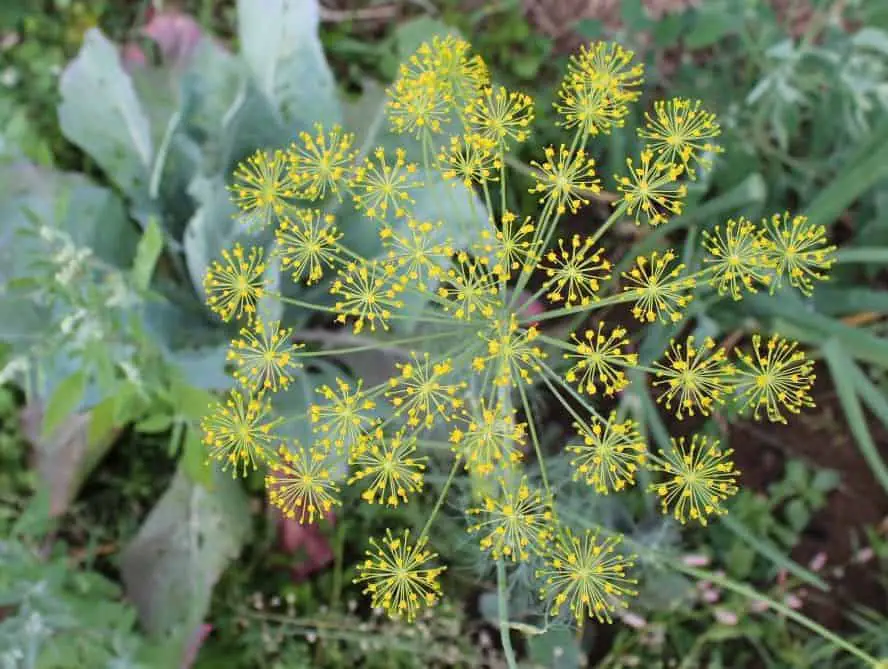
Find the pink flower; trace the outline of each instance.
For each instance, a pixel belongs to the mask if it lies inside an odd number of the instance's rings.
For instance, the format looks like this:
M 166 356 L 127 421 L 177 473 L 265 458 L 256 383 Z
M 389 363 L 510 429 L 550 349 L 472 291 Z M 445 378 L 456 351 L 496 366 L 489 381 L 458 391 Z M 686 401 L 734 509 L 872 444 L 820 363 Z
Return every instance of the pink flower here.
M 739 619 L 735 612 L 724 609 L 716 608 L 713 613 L 716 620 L 723 625 L 734 626 L 738 623 Z

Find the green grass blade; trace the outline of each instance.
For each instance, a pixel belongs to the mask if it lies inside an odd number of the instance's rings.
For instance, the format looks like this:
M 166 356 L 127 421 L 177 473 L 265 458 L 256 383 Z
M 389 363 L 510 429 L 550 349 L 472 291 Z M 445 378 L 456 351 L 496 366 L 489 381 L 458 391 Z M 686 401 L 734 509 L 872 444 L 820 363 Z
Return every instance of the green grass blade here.
M 758 294 L 747 297 L 751 309 L 760 315 L 782 320 L 796 326 L 805 334 L 802 338 L 805 342 L 821 345 L 831 338 L 838 340 L 847 351 L 853 352 L 854 358 L 876 364 L 888 368 L 888 341 L 875 336 L 868 331 L 850 326 L 838 320 L 807 310 L 801 302 L 783 294 L 775 297 Z
M 829 591 L 829 584 L 818 576 L 787 557 L 782 549 L 770 542 L 759 538 L 741 522 L 729 514 L 721 518 L 721 523 L 740 539 L 776 565 L 785 569 L 807 583 L 816 587 L 823 591 Z
M 858 198 L 888 174 L 888 160 L 884 160 L 888 152 L 888 121 L 884 121 L 871 135 L 864 138 L 859 147 L 844 163 L 843 169 L 839 170 L 835 178 L 820 193 L 806 209 L 805 214 L 811 223 L 817 225 L 829 225 L 834 221 Z
M 831 372 L 839 400 L 845 414 L 849 427 L 862 454 L 873 474 L 885 490 L 888 491 L 888 469 L 881 457 L 867 425 L 864 413 L 855 389 L 855 376 L 851 370 L 855 366 L 853 360 L 843 349 L 838 340 L 832 339 L 823 346 L 823 353 Z
M 824 315 L 835 317 L 846 316 L 866 312 L 888 313 L 888 291 L 860 287 L 844 286 L 825 286 L 817 288 L 813 297 L 817 312 Z
M 871 263 L 888 264 L 888 248 L 880 247 L 850 247 L 838 249 L 834 256 L 836 264 L 847 264 L 858 263 L 862 264 Z
M 857 392 L 864 403 L 877 418 L 888 428 L 888 400 L 883 393 L 868 377 L 859 366 L 854 365 L 851 370 Z

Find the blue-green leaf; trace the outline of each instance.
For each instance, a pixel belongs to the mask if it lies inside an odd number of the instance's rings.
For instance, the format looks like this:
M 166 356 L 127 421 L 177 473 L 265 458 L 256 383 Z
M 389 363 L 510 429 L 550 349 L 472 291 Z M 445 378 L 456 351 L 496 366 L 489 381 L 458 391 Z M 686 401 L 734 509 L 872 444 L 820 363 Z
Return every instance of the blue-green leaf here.
M 86 390 L 87 378 L 86 371 L 78 370 L 68 376 L 60 382 L 51 395 L 47 403 L 43 419 L 42 433 L 44 437 L 50 436 L 63 421 L 77 410 L 84 396 Z
M 60 77 L 61 102 L 58 110 L 61 130 L 67 138 L 82 149 L 98 163 L 110 179 L 124 191 L 134 197 L 146 194 L 154 154 L 149 123 L 137 97 L 131 79 L 123 68 L 115 46 L 98 29 L 91 29 L 86 34 L 79 54 L 67 67 Z
M 179 469 L 172 483 L 149 514 L 138 533 L 126 547 L 121 556 L 121 572 L 128 599 L 136 606 L 141 623 L 151 635 L 174 634 L 183 629 L 191 629 L 202 621 L 208 609 L 213 588 L 227 565 L 237 557 L 248 538 L 251 526 L 248 500 L 237 481 L 213 468 L 209 487 L 197 483 L 188 475 L 183 464 Z
M 335 81 L 324 54 L 318 34 L 320 11 L 317 0 L 238 0 L 238 35 L 243 57 L 259 90 L 273 103 L 284 123 L 294 132 L 309 129 L 314 122 L 323 122 L 328 126 L 341 121 Z
M 134 284 L 143 291 L 148 288 L 158 259 L 163 249 L 163 234 L 156 220 L 152 219 L 146 228 L 136 250 L 136 256 L 132 271 Z

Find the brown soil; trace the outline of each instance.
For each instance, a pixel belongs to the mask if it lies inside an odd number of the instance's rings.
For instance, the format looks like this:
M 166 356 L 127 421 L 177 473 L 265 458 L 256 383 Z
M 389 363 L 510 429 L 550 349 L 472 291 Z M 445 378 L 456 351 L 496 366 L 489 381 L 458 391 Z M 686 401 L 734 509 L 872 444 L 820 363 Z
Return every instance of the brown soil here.
M 828 594 L 809 589 L 805 613 L 833 629 L 847 625 L 846 615 L 856 604 L 886 610 L 886 593 L 872 562 L 860 563 L 857 559 L 859 549 L 865 545 L 863 530 L 866 526 L 885 529 L 888 518 L 888 496 L 874 477 L 848 429 L 844 414 L 833 390 L 824 379 L 815 390 L 817 410 L 795 417 L 787 427 L 745 422 L 733 425 L 730 430 L 731 442 L 744 486 L 764 492 L 769 485 L 781 479 L 787 458 L 800 458 L 815 467 L 835 470 L 841 477 L 840 487 L 831 494 L 824 509 L 816 514 L 790 557 L 805 566 L 820 552 L 828 558 L 823 573 L 832 588 Z M 888 459 L 888 433 L 878 422 L 870 420 L 870 429 L 883 457 Z

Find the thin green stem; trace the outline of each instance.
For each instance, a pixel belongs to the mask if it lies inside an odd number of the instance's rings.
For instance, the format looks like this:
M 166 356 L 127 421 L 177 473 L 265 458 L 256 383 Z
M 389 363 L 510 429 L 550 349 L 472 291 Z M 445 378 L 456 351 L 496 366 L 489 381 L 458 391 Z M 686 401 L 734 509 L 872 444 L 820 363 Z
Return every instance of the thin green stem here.
M 434 507 L 423 528 L 419 536 L 419 541 L 425 538 L 445 499 L 451 485 L 458 471 L 461 460 L 461 455 L 457 454 L 452 467 Z
M 284 303 L 312 310 L 330 313 L 341 314 L 341 310 L 331 307 L 307 302 L 293 298 L 287 297 L 278 293 L 269 293 Z M 452 324 L 455 319 L 447 318 L 435 318 L 427 316 L 421 316 L 401 314 L 391 314 L 386 317 L 387 320 L 407 320 L 426 323 L 448 324 Z
M 620 203 L 608 218 L 591 237 L 590 245 L 596 243 L 624 213 L 627 207 L 625 200 L 620 202 Z
M 300 358 L 331 356 L 373 350 L 392 350 L 403 344 L 418 342 L 423 342 L 436 339 L 454 336 L 460 330 L 452 330 L 433 334 L 425 334 L 407 338 L 392 340 L 382 340 L 356 346 L 299 353 L 295 353 L 293 357 Z M 319 333 L 314 336 L 300 336 L 300 332 L 296 332 L 293 338 L 304 340 L 310 340 L 323 341 L 323 335 Z
M 602 299 L 587 305 L 581 305 L 573 307 L 566 307 L 558 310 L 548 311 L 538 315 L 528 316 L 519 320 L 521 325 L 548 320 L 564 316 L 575 314 L 586 314 L 602 307 L 621 303 L 632 302 L 636 300 L 637 296 L 629 292 L 625 292 Z
M 544 488 L 548 496 L 551 497 L 552 493 L 550 486 L 540 443 L 536 431 L 533 414 L 523 385 L 519 380 L 518 387 L 526 417 L 529 430 L 537 459 Z
M 506 576 L 505 565 L 502 559 L 497 561 L 497 584 L 498 606 L 499 625 L 501 641 L 506 662 L 510 669 L 517 669 L 517 662 L 511 642 L 508 615 L 508 601 L 506 585 Z

